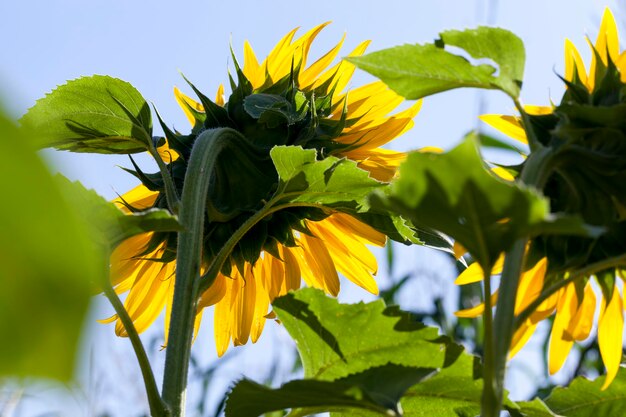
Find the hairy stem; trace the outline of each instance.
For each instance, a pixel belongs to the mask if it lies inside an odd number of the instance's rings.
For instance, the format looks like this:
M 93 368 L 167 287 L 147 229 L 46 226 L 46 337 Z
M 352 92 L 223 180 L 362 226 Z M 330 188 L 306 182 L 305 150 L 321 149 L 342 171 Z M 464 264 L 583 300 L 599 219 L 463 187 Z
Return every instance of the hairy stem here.
M 233 140 L 233 136 L 241 136 L 235 130 L 227 128 L 204 131 L 195 141 L 191 154 L 183 188 L 179 220 L 184 229 L 178 236 L 176 274 L 173 301 L 171 313 L 163 383 L 163 399 L 169 408 L 172 417 L 181 417 L 185 415 L 185 400 L 190 356 L 199 290 L 200 268 L 202 261 L 202 247 L 207 195 L 212 173 L 221 147 Z

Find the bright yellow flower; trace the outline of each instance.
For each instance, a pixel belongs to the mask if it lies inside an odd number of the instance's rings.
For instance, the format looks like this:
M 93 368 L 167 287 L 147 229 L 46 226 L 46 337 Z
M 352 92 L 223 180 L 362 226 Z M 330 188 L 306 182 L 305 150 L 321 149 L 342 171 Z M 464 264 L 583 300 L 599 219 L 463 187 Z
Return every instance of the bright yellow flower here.
M 269 305 L 274 298 L 300 287 L 302 278 L 308 286 L 322 289 L 335 297 L 341 289 L 337 271 L 362 288 L 376 294 L 378 290 L 374 277 L 378 264 L 366 245 L 384 246 L 387 236 L 347 214 L 329 211 L 323 219 L 304 218 L 303 222 L 310 234 L 294 230 L 288 230 L 294 245 L 277 242 L 272 253 L 265 248 L 254 263 L 246 261 L 242 269 L 233 262 L 229 275 L 220 272 L 215 282 L 200 298 L 197 311 L 196 329 L 204 308 L 215 304 L 215 336 L 218 356 L 224 354 L 230 344 L 241 345 L 259 338 L 268 314 Z M 421 103 L 393 115 L 388 115 L 404 100 L 379 81 L 347 91 L 345 90 L 356 67 L 346 61 L 330 66 L 339 53 L 343 40 L 321 57 L 307 66 L 309 49 L 316 36 L 328 24 L 321 24 L 295 40 L 296 29 L 287 34 L 275 47 L 264 61 L 259 63 L 249 43 L 244 43 L 244 64 L 242 70 L 254 93 L 263 92 L 291 77 L 299 92 L 332 99 L 330 114 L 322 115 L 327 124 L 345 122 L 335 136 L 327 139 L 324 149 L 335 149 L 333 155 L 354 160 L 376 180 L 390 181 L 406 154 L 379 148 L 410 128 Z M 144 234 L 128 240 L 118 247 L 112 255 L 111 279 L 118 293 L 129 292 L 124 305 L 141 333 L 166 309 L 166 335 L 175 279 L 175 255 L 169 254 L 168 241 L 154 241 L 152 234 Z M 142 209 L 153 207 L 162 196 L 141 185 L 116 200 L 125 208 Z M 194 126 L 204 115 L 204 107 L 175 88 L 175 97 Z M 223 87 L 219 86 L 215 104 L 227 108 Z M 166 161 L 175 161 L 180 155 L 170 154 L 164 146 L 161 152 Z M 369 42 L 362 42 L 350 55 L 362 55 Z M 116 326 L 117 335 L 124 335 L 124 330 L 118 319 Z
M 574 343 L 588 338 L 592 329 L 596 308 L 596 296 L 589 276 L 576 282 L 567 285 L 542 303 L 540 307 L 522 324 L 514 336 L 511 348 L 511 356 L 517 353 L 534 332 L 538 322 L 554 314 L 555 316 L 551 332 L 548 358 L 549 372 L 553 374 L 561 369 Z M 600 62 L 605 69 L 611 59 L 617 68 L 622 82 L 626 82 L 626 52 L 619 52 L 618 36 L 614 18 L 610 10 L 606 9 L 602 21 L 599 34 L 593 47 L 589 41 L 592 51 L 592 61 L 588 73 L 580 55 L 571 41 L 565 40 L 565 79 L 571 82 L 578 82 L 592 94 L 596 85 Z M 603 287 L 597 333 L 601 356 L 607 371 L 607 375 L 603 388 L 607 388 L 616 375 L 621 361 L 623 348 L 622 341 L 624 320 L 623 313 L 623 301 L 619 286 L 611 281 L 605 282 L 599 277 L 595 277 Z M 515 308 L 516 316 L 536 299 L 544 286 L 546 279 L 547 264 L 545 258 L 521 276 Z M 503 115 L 485 115 L 480 118 L 496 129 L 521 142 L 527 143 L 526 135 L 519 117 Z M 457 284 L 461 285 L 482 280 L 482 270 L 475 262 L 457 278 Z M 548 115 L 552 113 L 554 107 L 526 106 L 525 110 L 532 116 Z M 475 317 L 481 314 L 484 308 L 482 304 L 473 308 L 456 312 L 458 317 Z M 501 274 L 502 266 L 501 259 L 494 269 L 493 274 Z M 558 279 L 566 279 L 569 272 L 563 272 Z M 492 297 L 495 303 L 497 296 L 497 291 Z M 618 269 L 616 274 L 623 278 Z

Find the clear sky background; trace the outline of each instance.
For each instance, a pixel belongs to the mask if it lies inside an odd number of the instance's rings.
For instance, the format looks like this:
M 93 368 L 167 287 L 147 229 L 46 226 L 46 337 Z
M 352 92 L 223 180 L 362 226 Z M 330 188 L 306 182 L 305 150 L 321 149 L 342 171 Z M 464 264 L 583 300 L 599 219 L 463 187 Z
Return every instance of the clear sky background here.
M 220 83 L 228 84 L 229 43 L 242 61 L 243 40 L 249 40 L 261 60 L 281 37 L 294 27 L 301 26 L 303 32 L 324 21 L 334 21 L 319 36 L 311 51 L 314 58 L 332 47 L 346 31 L 345 54 L 364 39 L 372 39 L 371 51 L 406 43 L 430 42 L 444 29 L 460 29 L 488 23 L 510 29 L 524 40 L 527 52 L 526 71 L 522 99 L 527 104 L 548 104 L 550 97 L 559 98 L 564 88 L 555 73 L 563 74 L 563 43 L 568 36 L 587 59 L 589 55 L 584 36 L 595 38 L 603 9 L 610 5 L 623 33 L 626 12 L 623 1 L 560 0 L 403 0 L 348 0 L 297 2 L 281 0 L 209 1 L 38 0 L 0 2 L 0 51 L 0 101 L 17 119 L 39 98 L 64 81 L 85 75 L 106 74 L 128 81 L 158 108 L 166 123 L 184 132 L 189 124 L 173 98 L 172 89 L 175 85 L 190 93 L 178 71 L 182 72 L 210 97 Z M 139 415 L 144 403 L 142 389 L 127 340 L 114 338 L 112 327 L 92 323 L 88 328 L 79 386 L 68 391 L 42 384 L 26 391 L 26 401 L 13 412 L 15 416 L 44 415 L 44 411 L 59 412 L 51 415 L 97 416 L 106 409 L 116 416 Z M 513 113 L 513 106 L 502 93 L 459 90 L 426 99 L 414 129 L 391 146 L 402 151 L 427 146 L 451 147 L 468 131 L 477 127 L 479 112 Z M 45 152 L 54 168 L 111 198 L 131 188 L 137 182 L 115 165 L 129 166 L 128 158 Z M 213 405 L 231 380 L 245 374 L 258 380 L 268 376 L 268 363 L 278 356 L 289 365 L 290 341 L 279 327 L 270 322 L 258 346 L 242 348 L 219 371 L 209 400 Z M 452 269 L 443 258 L 432 257 L 429 251 L 402 248 L 400 272 L 419 269 L 445 281 L 423 280 L 419 291 L 432 295 L 451 293 Z M 512 363 L 509 384 L 515 398 L 524 398 L 545 376 L 544 371 L 525 367 L 524 362 L 540 361 L 530 343 L 520 361 Z M 215 360 L 210 314 L 206 315 L 194 352 L 201 364 L 208 366 Z M 424 300 L 411 294 L 410 287 L 402 296 L 402 307 L 416 309 Z M 96 300 L 92 319 L 106 317 L 111 312 L 101 300 Z M 363 291 L 351 289 L 341 296 L 347 300 L 370 299 Z M 353 79 L 354 88 L 372 79 L 359 72 Z M 160 327 L 144 337 L 148 342 L 163 333 Z M 155 362 L 159 368 L 165 354 L 154 349 Z M 277 373 L 288 374 L 288 365 L 280 365 Z M 0 391 L 0 411 L 6 396 L 6 391 Z M 381 267 L 381 287 L 386 279 Z M 452 307 L 454 297 L 445 300 Z

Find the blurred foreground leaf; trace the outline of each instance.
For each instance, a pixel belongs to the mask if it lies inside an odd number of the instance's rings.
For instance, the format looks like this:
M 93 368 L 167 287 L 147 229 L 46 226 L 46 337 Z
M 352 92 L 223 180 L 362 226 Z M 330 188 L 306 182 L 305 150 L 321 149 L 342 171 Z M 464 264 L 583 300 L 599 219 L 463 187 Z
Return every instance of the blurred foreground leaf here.
M 145 151 L 149 148 L 152 137 L 152 125 L 150 108 L 139 92 L 130 83 L 108 76 L 94 75 L 94 76 L 78 78 L 58 87 L 37 102 L 21 119 L 21 124 L 37 133 L 36 144 L 41 147 L 54 147 L 60 150 L 109 154 L 127 154 Z
M 0 188 L 3 194 L 0 209 L 0 328 L 3 340 L 0 344 L 0 375 L 37 376 L 68 380 L 72 377 L 78 340 L 92 290 L 91 282 L 98 279 L 98 274 L 103 274 L 106 263 L 91 241 L 87 232 L 42 162 L 29 146 L 34 140 L 0 114 L 0 143 L 10 156 L 0 164 Z
M 176 217 L 170 214 L 168 210 L 158 209 L 152 209 L 131 214 L 125 214 L 113 203 L 106 200 L 93 190 L 87 189 L 79 182 L 72 182 L 58 174 L 56 181 L 80 217 L 84 219 L 93 231 L 93 238 L 100 243 L 113 248 L 127 238 L 146 232 L 159 232 L 178 231 L 182 229 Z

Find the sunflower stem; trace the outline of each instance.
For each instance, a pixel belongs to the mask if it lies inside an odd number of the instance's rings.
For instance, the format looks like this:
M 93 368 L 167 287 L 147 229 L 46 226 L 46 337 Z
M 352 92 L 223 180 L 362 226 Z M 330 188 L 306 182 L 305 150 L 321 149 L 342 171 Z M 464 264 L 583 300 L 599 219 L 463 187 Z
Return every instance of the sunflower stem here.
M 484 356 L 483 365 L 483 376 L 484 384 L 482 396 L 481 417 L 495 417 L 497 414 L 493 414 L 497 402 L 496 397 L 494 364 L 495 366 L 494 355 L 494 345 L 493 322 L 491 296 L 491 271 L 484 271 L 483 283 L 484 281 L 484 309 L 483 313 L 484 331 L 484 345 L 483 352 Z
M 525 237 L 514 242 L 511 248 L 505 255 L 505 260 L 499 286 L 499 299 L 493 319 L 493 359 L 488 361 L 487 349 L 485 349 L 485 362 L 489 364 L 489 369 L 485 368 L 485 387 L 483 393 L 482 416 L 497 417 L 501 411 L 504 392 L 504 383 L 508 353 L 516 328 L 515 305 L 520 277 L 523 271 L 526 249 L 529 239 Z M 522 184 L 540 189 L 544 186 L 553 169 L 551 162 L 554 154 L 550 149 L 542 146 L 533 151 L 527 160 L 519 180 Z M 533 134 L 529 124 L 524 123 L 529 139 Z
M 163 399 L 167 405 L 172 417 L 181 417 L 185 415 L 186 389 L 199 290 L 200 273 L 207 195 L 211 178 L 219 153 L 219 149 L 233 139 L 233 135 L 240 136 L 240 134 L 229 127 L 204 131 L 195 141 L 192 150 L 182 192 L 179 220 L 184 229 L 178 235 L 176 274 L 168 337 L 163 384 Z
M 111 284 L 109 280 L 105 278 L 102 283 L 103 288 L 103 292 L 113 307 L 127 334 L 132 346 L 138 362 L 142 375 L 148 400 L 151 417 L 167 417 L 167 412 L 166 407 L 161 399 L 154 375 L 147 354 L 132 320 Z

